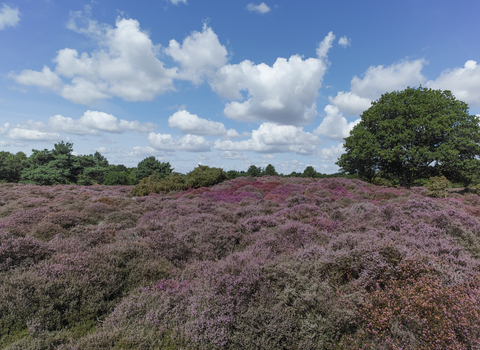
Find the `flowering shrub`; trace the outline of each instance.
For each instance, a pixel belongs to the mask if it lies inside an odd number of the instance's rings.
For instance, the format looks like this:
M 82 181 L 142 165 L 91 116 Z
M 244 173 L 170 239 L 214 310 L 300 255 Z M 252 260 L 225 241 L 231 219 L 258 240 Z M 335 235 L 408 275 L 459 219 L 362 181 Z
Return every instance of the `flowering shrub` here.
M 43 186 L 0 183 L 0 348 L 17 349 L 348 349 L 479 349 L 480 329 L 480 196 L 469 192 L 447 193 L 445 198 L 429 197 L 424 187 L 410 189 L 379 186 L 342 178 L 313 179 L 272 177 L 245 177 L 223 182 L 210 186 L 132 198 L 132 186 L 85 186 L 69 185 Z M 145 186 L 158 185 L 153 179 L 143 181 Z

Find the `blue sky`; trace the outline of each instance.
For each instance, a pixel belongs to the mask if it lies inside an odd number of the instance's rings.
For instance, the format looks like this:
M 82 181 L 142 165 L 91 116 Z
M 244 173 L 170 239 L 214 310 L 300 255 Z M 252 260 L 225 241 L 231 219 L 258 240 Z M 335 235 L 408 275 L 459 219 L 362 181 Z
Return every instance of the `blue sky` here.
M 2 150 L 30 154 L 32 149 L 50 149 L 61 140 L 73 142 L 75 154 L 90 154 L 98 150 L 112 163 L 133 166 L 146 157 L 153 155 L 184 174 L 199 164 L 245 171 L 252 164 L 263 167 L 270 163 L 280 172 L 302 171 L 310 165 L 323 174 L 339 170 L 334 163 L 343 151 L 342 142 L 365 109 L 383 93 L 421 85 L 436 89 L 451 90 L 457 98 L 468 103 L 471 114 L 480 114 L 480 52 L 478 24 L 479 1 L 410 0 L 406 1 L 269 1 L 261 2 L 217 0 L 97 1 L 23 0 L 0 2 L 0 146 Z

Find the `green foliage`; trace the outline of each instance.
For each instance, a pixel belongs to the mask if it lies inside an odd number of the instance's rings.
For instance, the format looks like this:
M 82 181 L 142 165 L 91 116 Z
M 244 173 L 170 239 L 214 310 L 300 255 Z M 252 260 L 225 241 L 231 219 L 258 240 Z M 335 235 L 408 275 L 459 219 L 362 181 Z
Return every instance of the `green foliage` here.
M 153 174 L 143 179 L 134 187 L 132 191 L 132 195 L 139 196 L 145 196 L 151 193 L 167 193 L 173 191 L 178 191 L 186 189 L 186 176 L 181 174 L 176 173 L 172 173 L 164 178 L 160 178 L 157 173 L 153 173 Z
M 438 177 L 431 177 L 428 182 L 427 186 L 428 190 L 426 194 L 428 196 L 438 198 L 446 198 L 446 197 L 448 193 L 446 190 L 450 185 L 450 181 L 444 176 L 440 176 Z
M 226 173 L 227 179 L 227 180 L 231 180 L 236 178 L 240 176 L 240 172 L 239 172 L 235 170 L 231 170 Z
M 72 153 L 74 144 L 61 142 L 54 145 L 54 149 L 50 150 L 45 149 L 42 151 L 36 150 L 32 150 L 33 154 L 22 162 L 22 168 L 20 180 L 24 183 L 30 183 L 40 185 L 75 184 L 86 185 L 91 185 L 97 183 L 102 183 L 105 176 L 108 170 L 108 161 L 98 151 L 93 155 L 86 155 L 74 156 Z
M 306 167 L 302 175 L 302 177 L 309 178 L 316 178 L 318 174 L 315 169 L 311 166 L 307 166 L 309 167 Z
M 468 114 L 468 107 L 466 103 L 457 100 L 450 91 L 433 90 L 421 87 L 386 93 L 361 115 L 361 122 L 356 125 L 345 140 L 346 153 L 341 156 L 337 163 L 345 172 L 358 175 L 371 183 L 381 172 L 386 179 L 398 181 L 402 186 L 411 186 L 416 179 L 444 174 L 453 180 L 470 183 L 479 176 L 480 162 L 476 157 L 480 154 L 480 131 L 479 118 Z
M 154 172 L 161 178 L 168 176 L 173 170 L 169 162 L 161 162 L 156 160 L 154 156 L 150 156 L 138 163 L 136 171 L 136 179 L 140 180 L 149 176 Z
M 265 169 L 264 174 L 265 175 L 274 176 L 278 176 L 278 173 L 276 171 L 274 166 L 270 164 L 269 163 Z
M 227 174 L 222 169 L 200 165 L 186 175 L 176 173 L 172 173 L 166 177 L 162 178 L 155 173 L 146 178 L 142 179 L 132 190 L 132 194 L 138 196 L 145 196 L 151 193 L 167 193 L 173 191 L 181 191 L 190 188 L 210 187 L 227 179 Z
M 135 183 L 135 175 L 134 173 L 130 173 L 130 174 L 125 171 L 119 171 L 121 172 L 114 171 L 110 171 L 105 177 L 103 184 L 106 185 L 134 185 Z
M 261 167 L 258 167 L 254 165 L 252 165 L 248 168 L 247 172 L 247 176 L 258 177 L 262 176 L 262 172 L 263 172 Z
M 25 165 L 25 161 L 27 160 L 25 153 L 19 152 L 14 155 L 9 152 L 0 151 L 0 181 L 15 183 L 20 181 L 21 173 Z
M 373 182 L 375 185 L 384 186 L 392 187 L 393 185 L 390 180 L 381 177 L 377 177 Z
M 188 173 L 186 177 L 186 187 L 191 188 L 210 187 L 215 185 L 227 179 L 226 173 L 220 168 L 216 168 L 202 165 L 198 165 L 195 169 Z

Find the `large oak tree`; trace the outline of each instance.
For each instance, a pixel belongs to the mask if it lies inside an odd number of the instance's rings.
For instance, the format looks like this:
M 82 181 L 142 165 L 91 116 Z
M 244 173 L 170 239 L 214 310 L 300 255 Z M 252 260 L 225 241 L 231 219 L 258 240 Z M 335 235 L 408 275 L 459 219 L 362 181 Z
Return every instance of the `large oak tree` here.
M 361 115 L 361 122 L 356 125 L 345 140 L 346 153 L 341 156 L 336 164 L 345 172 L 358 175 L 365 180 L 373 181 L 378 175 L 397 182 L 404 186 L 411 186 L 416 179 L 444 175 L 451 180 L 468 184 L 479 180 L 480 170 L 480 130 L 479 117 L 468 114 L 468 105 L 456 99 L 450 91 L 433 90 L 421 87 L 386 93 Z

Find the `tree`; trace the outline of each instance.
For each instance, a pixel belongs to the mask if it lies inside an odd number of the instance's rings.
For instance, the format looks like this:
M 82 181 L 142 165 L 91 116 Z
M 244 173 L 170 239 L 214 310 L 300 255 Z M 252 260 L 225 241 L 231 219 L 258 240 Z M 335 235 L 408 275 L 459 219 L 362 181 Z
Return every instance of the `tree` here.
M 13 183 L 19 182 L 22 170 L 25 166 L 25 162 L 27 158 L 24 152 L 19 152 L 15 154 L 15 155 L 5 151 L 0 151 L 0 181 L 9 182 Z
M 479 118 L 468 114 L 468 104 L 456 99 L 450 91 L 433 90 L 421 87 L 407 89 L 384 94 L 367 110 L 362 113 L 360 123 L 355 126 L 345 140 L 345 152 L 336 163 L 345 173 L 358 174 L 361 178 L 372 182 L 378 176 L 392 180 L 408 187 L 412 185 L 416 179 L 444 175 L 455 181 L 459 181 L 465 184 L 474 181 L 480 169 L 480 131 Z
M 270 164 L 269 163 L 265 169 L 264 174 L 265 175 L 274 176 L 278 176 L 278 173 L 276 171 L 274 166 Z
M 136 171 L 136 177 L 138 181 L 142 179 L 151 175 L 155 172 L 161 178 L 168 176 L 173 170 L 168 162 L 161 162 L 157 160 L 152 156 L 144 159 L 138 163 Z
M 248 168 L 247 173 L 247 175 L 254 177 L 261 177 L 263 172 L 261 167 L 258 167 L 254 165 L 252 165 Z
M 311 166 L 307 166 L 304 171 L 302 177 L 307 178 L 316 178 L 318 174 L 315 169 Z

